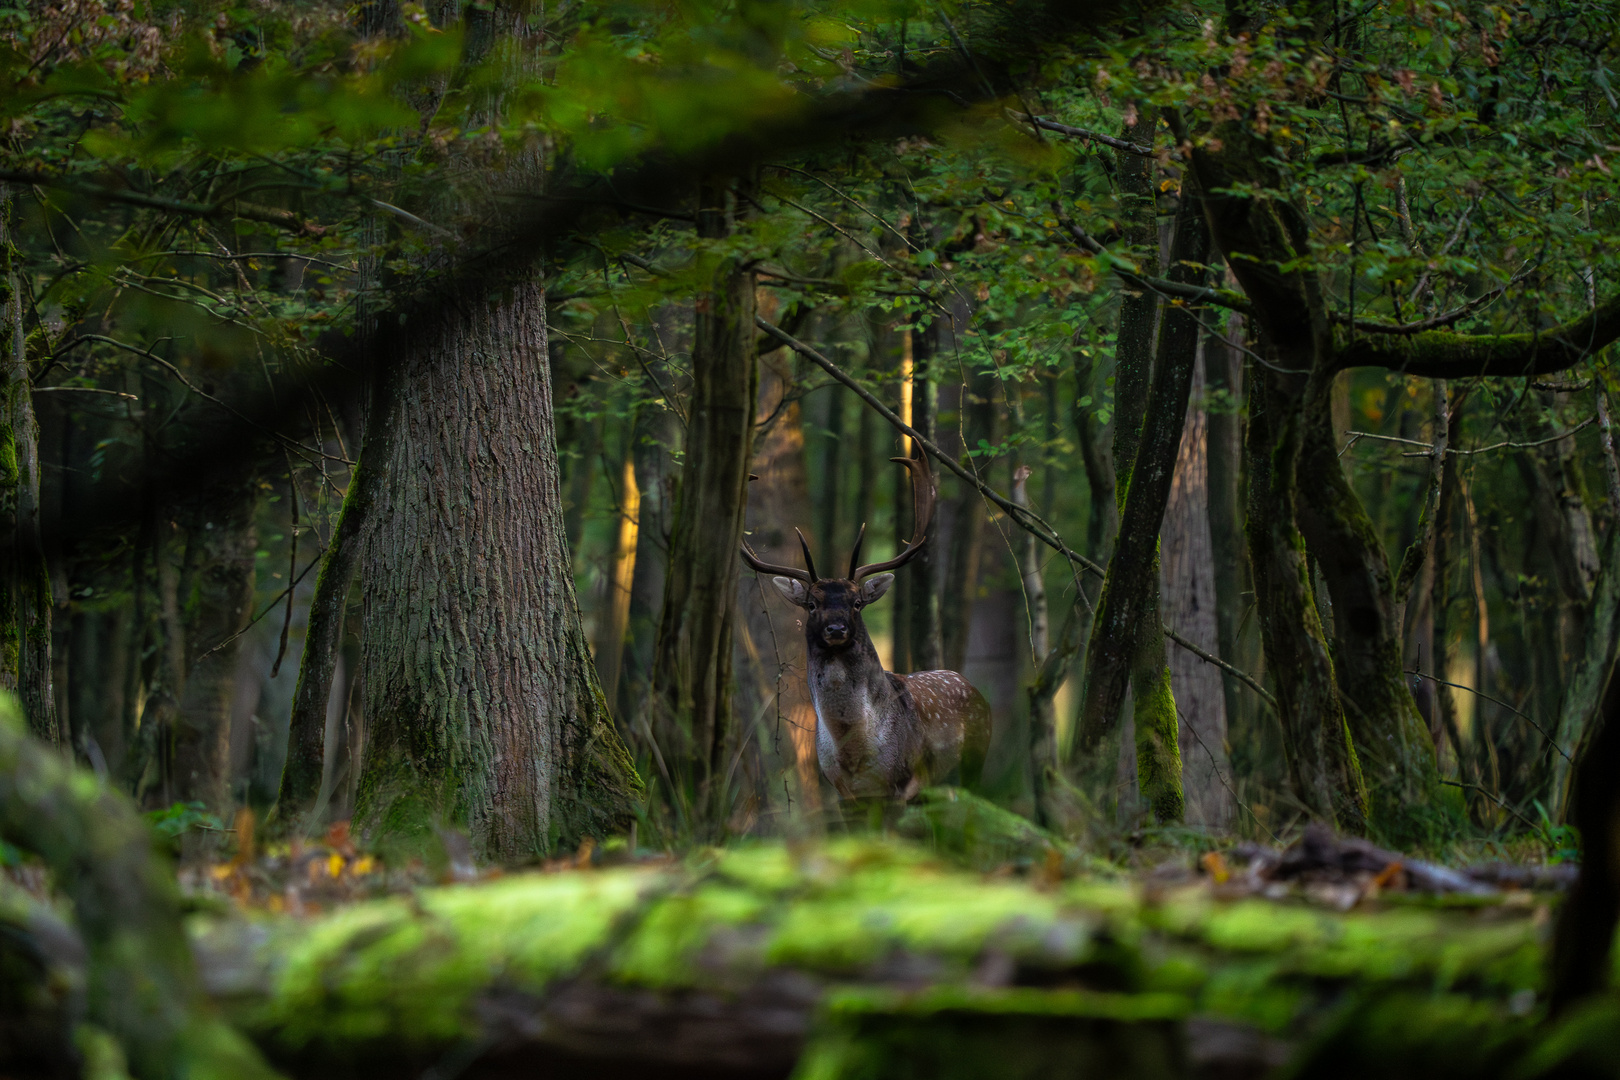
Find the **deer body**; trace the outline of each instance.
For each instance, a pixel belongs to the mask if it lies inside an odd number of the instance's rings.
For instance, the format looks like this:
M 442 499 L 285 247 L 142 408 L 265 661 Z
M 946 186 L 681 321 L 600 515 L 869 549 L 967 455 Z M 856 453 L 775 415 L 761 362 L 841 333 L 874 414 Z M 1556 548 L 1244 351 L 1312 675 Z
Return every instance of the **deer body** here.
M 809 687 L 817 719 L 817 757 L 824 774 L 843 798 L 884 797 L 911 799 L 924 785 L 943 781 L 961 763 L 966 781 L 975 782 L 989 733 L 989 706 L 964 676 L 947 670 L 898 675 L 884 670 L 862 620 L 861 609 L 883 596 L 895 578 L 892 573 L 878 573 L 904 564 L 924 542 L 933 502 L 932 478 L 925 459 L 897 459 L 911 466 L 916 494 L 917 536 L 895 560 L 860 567 L 858 537 L 848 579 L 818 579 L 805 543 L 806 571 L 763 563 L 744 545 L 744 558 L 755 570 L 778 573 L 771 582 L 786 599 L 805 611 Z

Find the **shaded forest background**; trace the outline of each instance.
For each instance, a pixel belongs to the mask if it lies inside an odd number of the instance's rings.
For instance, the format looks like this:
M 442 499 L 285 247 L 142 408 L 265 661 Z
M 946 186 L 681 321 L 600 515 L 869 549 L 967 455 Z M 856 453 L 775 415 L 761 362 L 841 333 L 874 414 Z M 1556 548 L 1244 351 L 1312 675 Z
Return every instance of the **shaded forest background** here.
M 855 389 L 885 405 L 945 459 L 934 539 L 867 621 L 892 670 L 961 669 L 996 714 L 986 793 L 1059 831 L 1125 835 L 1144 825 L 1273 838 L 1312 818 L 1413 845 L 1477 834 L 1553 837 L 1614 657 L 1620 486 L 1608 416 L 1613 322 L 1611 12 L 1602 4 L 1105 7 L 1083 13 L 864 5 L 152 5 L 72 3 L 5 10 L 7 394 L 7 670 L 36 731 L 205 846 L 242 805 L 298 829 L 350 818 L 373 841 L 465 826 L 482 857 L 532 858 L 636 821 L 646 842 L 798 831 L 832 801 L 816 769 L 799 622 L 734 555 L 740 535 L 776 561 L 795 561 L 794 526 L 836 563 L 866 522 L 873 558 L 910 533 L 905 436 Z M 540 780 L 500 771 L 516 759 L 544 762 Z

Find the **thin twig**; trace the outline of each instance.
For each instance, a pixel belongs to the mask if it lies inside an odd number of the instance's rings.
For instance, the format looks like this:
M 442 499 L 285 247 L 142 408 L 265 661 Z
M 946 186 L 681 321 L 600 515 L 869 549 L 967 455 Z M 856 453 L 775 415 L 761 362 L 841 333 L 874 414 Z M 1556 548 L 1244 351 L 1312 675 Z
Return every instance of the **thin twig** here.
M 1153 156 L 1153 148 L 1087 129 L 1064 124 L 1034 116 L 1026 116 L 1020 118 L 1037 128 L 1069 136 L 1096 142 L 1119 151 L 1140 156 L 1149 157 Z
M 324 557 L 327 549 L 322 549 L 285 589 L 269 601 L 265 608 L 255 615 L 239 630 L 197 656 L 193 661 L 193 664 L 224 648 L 238 639 L 279 605 L 282 600 L 290 595 L 293 590 Z
M 102 394 L 135 401 L 139 400 L 138 395 L 106 389 L 90 387 L 58 386 L 50 386 L 48 387 L 33 387 L 31 391 L 35 393 L 56 392 L 69 392 Z
M 1527 818 L 1520 812 L 1480 785 L 1461 781 L 1442 779 L 1441 784 L 1480 792 L 1531 828 L 1532 831 L 1541 832 L 1541 827 Z
M 1179 646 L 1206 662 L 1213 665 L 1237 678 L 1256 692 L 1274 713 L 1281 713 L 1275 697 L 1250 675 L 1218 657 L 1204 650 L 1166 625 L 1162 627 L 1164 635 Z
M 1451 688 L 1464 690 L 1503 707 L 1521 717 L 1543 736 L 1567 761 L 1573 762 L 1569 754 L 1533 719 L 1527 714 L 1508 703 L 1471 687 L 1441 679 L 1418 671 L 1407 671 L 1406 674 L 1414 675 Z
M 1102 566 L 1069 548 L 1052 527 L 1031 510 L 1019 506 L 993 490 L 893 412 L 866 389 L 861 383 L 814 349 L 757 315 L 755 321 L 757 327 L 824 369 L 837 380 L 852 390 L 896 429 L 914 441 L 948 469 L 1004 511 L 1014 522 L 1075 564 L 1101 577 L 1107 573 Z

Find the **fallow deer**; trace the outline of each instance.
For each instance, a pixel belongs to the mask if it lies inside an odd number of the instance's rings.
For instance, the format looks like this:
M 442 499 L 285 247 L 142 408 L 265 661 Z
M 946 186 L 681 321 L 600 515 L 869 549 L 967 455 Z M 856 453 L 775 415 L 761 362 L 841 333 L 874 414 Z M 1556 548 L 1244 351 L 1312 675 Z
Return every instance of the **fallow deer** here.
M 817 756 L 822 771 L 842 798 L 887 797 L 909 800 L 926 784 L 943 782 L 961 762 L 964 782 L 975 782 L 988 743 L 990 712 L 985 698 L 960 674 L 953 671 L 927 671 L 901 675 L 884 670 L 862 620 L 861 610 L 881 598 L 895 579 L 891 572 L 913 559 L 926 541 L 935 501 L 934 476 L 920 447 L 915 457 L 893 458 L 911 471 L 914 502 L 914 536 L 900 553 L 886 562 L 860 565 L 864 523 L 855 543 L 847 579 L 819 579 L 805 535 L 797 530 L 807 569 L 765 563 L 744 543 L 742 557 L 755 571 L 773 575 L 772 584 L 791 603 L 804 610 L 810 692 L 817 719 Z

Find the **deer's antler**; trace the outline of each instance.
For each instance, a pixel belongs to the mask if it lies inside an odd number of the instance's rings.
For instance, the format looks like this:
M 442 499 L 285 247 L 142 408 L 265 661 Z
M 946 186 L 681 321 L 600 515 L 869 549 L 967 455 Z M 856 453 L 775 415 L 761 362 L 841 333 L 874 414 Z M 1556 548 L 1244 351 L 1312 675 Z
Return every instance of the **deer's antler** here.
M 789 577 L 810 584 L 816 583 L 818 579 L 815 572 L 813 561 L 808 544 L 802 532 L 795 528 L 803 550 L 807 571 L 787 566 L 765 562 L 756 555 L 744 540 L 741 544 L 741 551 L 744 561 L 754 570 L 758 572 Z
M 927 530 L 932 518 L 936 494 L 933 475 L 925 451 L 913 440 L 913 456 L 890 459 L 906 466 L 912 475 L 914 503 L 914 524 L 913 537 L 899 554 L 885 562 L 860 566 L 855 566 L 864 532 L 864 524 L 851 559 L 851 579 L 857 581 L 866 575 L 896 569 L 913 559 L 927 539 Z

